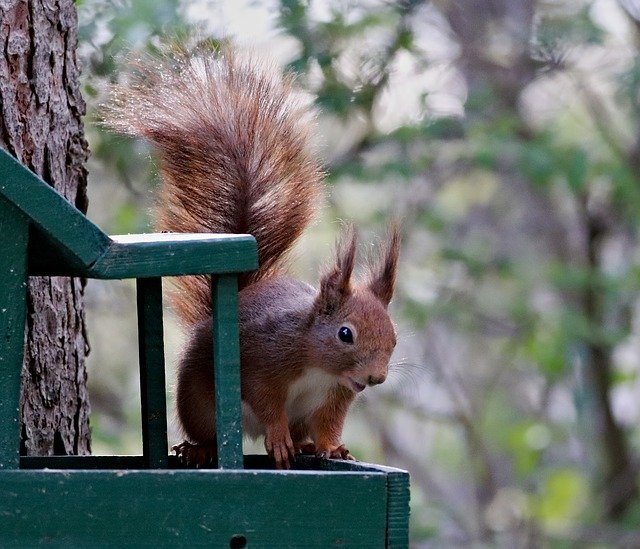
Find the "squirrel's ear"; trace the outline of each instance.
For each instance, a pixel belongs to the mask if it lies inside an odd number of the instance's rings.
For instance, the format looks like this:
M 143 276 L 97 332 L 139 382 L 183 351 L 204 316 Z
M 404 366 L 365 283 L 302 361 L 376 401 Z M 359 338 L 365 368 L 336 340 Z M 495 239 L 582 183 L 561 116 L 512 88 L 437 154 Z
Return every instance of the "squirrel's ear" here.
M 355 231 L 352 226 L 348 226 L 338 240 L 336 247 L 336 253 L 335 262 L 324 276 L 320 279 L 320 290 L 316 302 L 317 309 L 320 314 L 331 314 L 340 306 L 344 299 L 351 291 L 351 277 L 355 263 L 356 247 L 356 243 L 357 239 Z
M 386 308 L 389 304 L 393 295 L 395 283 L 400 246 L 400 228 L 398 223 L 394 223 L 389 228 L 386 240 L 378 260 L 369 269 L 369 274 L 368 287 L 373 294 L 378 297 Z

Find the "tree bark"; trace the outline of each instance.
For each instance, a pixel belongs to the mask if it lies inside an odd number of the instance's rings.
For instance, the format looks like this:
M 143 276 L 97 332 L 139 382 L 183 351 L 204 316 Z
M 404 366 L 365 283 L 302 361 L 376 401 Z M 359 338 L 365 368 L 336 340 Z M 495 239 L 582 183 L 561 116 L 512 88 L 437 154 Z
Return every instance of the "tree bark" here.
M 597 334 L 587 344 L 587 353 L 586 366 L 594 399 L 594 428 L 601 454 L 602 471 L 601 488 L 603 492 L 606 516 L 613 520 L 620 519 L 633 503 L 638 494 L 637 467 L 633 460 L 626 433 L 614 416 L 612 403 L 613 381 L 612 376 L 613 370 L 612 347 L 603 340 L 602 334 Z M 591 279 L 583 294 L 584 314 L 593 328 L 606 326 L 604 296 L 605 292 L 598 280 L 602 267 L 599 253 L 602 240 L 606 237 L 605 223 L 595 217 L 585 212 L 587 237 L 587 258 Z
M 77 34 L 77 15 L 73 0 L 0 0 L 0 43 L 4 46 L 0 61 L 0 145 L 55 188 L 84 213 L 87 207 L 85 163 L 88 153 L 81 119 L 85 112 L 85 105 L 80 93 L 79 70 L 76 58 Z M 84 280 L 59 277 L 35 277 L 30 279 L 27 300 L 27 323 L 21 397 L 22 430 L 21 453 L 25 455 L 84 454 L 90 453 L 89 404 L 86 386 L 85 357 L 88 351 L 83 306 Z

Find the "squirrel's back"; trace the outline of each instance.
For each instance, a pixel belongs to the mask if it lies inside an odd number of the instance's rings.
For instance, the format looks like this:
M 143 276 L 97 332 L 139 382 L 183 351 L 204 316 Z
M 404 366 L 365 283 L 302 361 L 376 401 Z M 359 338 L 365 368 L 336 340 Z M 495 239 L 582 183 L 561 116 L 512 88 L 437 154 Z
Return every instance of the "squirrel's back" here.
M 249 233 L 257 239 L 259 253 L 259 270 L 239 278 L 241 288 L 272 274 L 282 267 L 283 257 L 310 222 L 317 209 L 321 194 L 323 172 L 314 159 L 309 142 L 309 130 L 312 126 L 313 114 L 292 86 L 292 77 L 281 75 L 279 69 L 224 49 L 218 52 L 201 52 L 193 54 L 175 51 L 166 57 L 138 62 L 128 84 L 115 88 L 106 112 L 106 123 L 117 131 L 147 138 L 155 145 L 159 156 L 163 183 L 158 202 L 156 230 L 175 232 Z M 179 280 L 187 296 L 175 299 L 179 314 L 187 323 L 194 323 L 210 312 L 210 296 L 206 280 L 196 277 L 183 277 Z

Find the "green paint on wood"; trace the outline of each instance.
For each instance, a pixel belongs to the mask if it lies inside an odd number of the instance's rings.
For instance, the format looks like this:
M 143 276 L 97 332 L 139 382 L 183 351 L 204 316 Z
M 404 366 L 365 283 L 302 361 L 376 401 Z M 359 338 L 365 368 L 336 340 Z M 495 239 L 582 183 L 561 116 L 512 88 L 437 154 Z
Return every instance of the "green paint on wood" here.
M 138 335 L 139 343 L 140 386 L 141 392 L 143 453 L 146 467 L 157 468 L 166 468 L 168 456 L 165 377 L 163 330 L 162 287 L 161 278 L 138 278 L 137 284 Z
M 19 467 L 20 416 L 19 405 L 21 371 L 23 359 L 26 306 L 27 256 L 28 222 L 20 212 L 0 197 L 0 235 L 2 235 L 0 251 L 0 469 Z
M 20 469 L 82 469 L 86 470 L 105 469 L 145 469 L 145 463 L 144 456 L 138 455 L 116 456 L 101 456 L 86 455 L 82 456 L 20 456 Z M 358 473 L 406 474 L 405 471 L 395 468 L 361 462 L 342 460 L 329 460 L 318 458 L 314 456 L 298 455 L 294 461 L 292 470 L 299 471 L 316 471 L 322 473 L 341 473 L 345 472 Z M 274 471 L 274 466 L 272 460 L 266 455 L 244 455 L 244 469 Z M 169 455 L 168 460 L 168 468 L 173 469 L 190 469 L 184 464 L 175 455 Z M 215 470 L 214 466 L 202 468 Z
M 409 543 L 409 518 L 410 510 L 409 505 L 410 497 L 409 474 L 404 471 L 396 471 L 387 473 L 387 547 L 398 549 L 408 547 Z
M 237 273 L 257 269 L 257 251 L 255 240 L 249 235 L 175 234 L 126 235 L 109 237 L 60 194 L 40 178 L 22 165 L 6 151 L 0 149 L 0 194 L 30 222 L 29 261 L 29 274 L 34 275 L 59 275 L 106 279 L 129 278 L 214 273 Z
M 209 273 L 235 273 L 257 269 L 257 249 L 254 238 L 249 235 L 175 234 L 162 233 L 158 234 L 115 236 L 104 255 L 89 269 L 88 276 L 95 278 L 118 278 L 168 276 Z
M 242 421 L 240 393 L 240 361 L 238 319 L 238 298 L 237 281 L 235 276 L 212 276 L 211 286 L 212 296 L 213 332 L 213 347 L 216 411 L 216 433 L 218 456 L 218 467 L 226 469 L 242 468 Z
M 107 456 L 83 455 L 81 456 L 68 455 L 64 456 L 20 456 L 20 468 L 28 470 L 54 469 L 67 470 L 111 470 L 134 469 L 144 469 L 148 468 L 144 455 Z M 169 462 L 171 462 L 175 456 L 169 456 Z
M 257 267 L 257 249 L 254 238 L 249 235 L 205 234 L 179 234 L 155 233 L 136 235 L 112 236 L 102 253 L 95 261 L 89 264 L 81 263 L 70 257 L 64 248 L 58 248 L 46 236 L 35 232 L 30 247 L 32 251 L 29 266 L 29 273 L 35 275 L 80 276 L 99 279 L 114 279 L 214 273 L 236 273 L 252 270 Z
M 110 239 L 60 194 L 31 171 L 27 169 L 5 150 L 0 149 L 0 193 L 29 219 L 39 233 L 46 234 L 52 243 L 63 250 L 68 259 L 79 265 L 90 265 L 103 254 Z
M 357 472 L 377 471 L 385 474 L 387 481 L 387 547 L 400 548 L 408 547 L 409 543 L 408 535 L 410 510 L 409 506 L 410 498 L 410 478 L 407 472 L 399 469 L 360 462 L 337 460 L 320 460 L 307 456 L 299 456 L 296 461 L 297 467 L 307 470 L 317 470 L 339 472 L 344 472 L 348 471 Z
M 243 536 L 250 547 L 303 547 L 385 547 L 386 483 L 383 474 L 289 472 L 213 471 L 150 471 L 42 472 L 36 471 L 8 471 L 0 473 L 2 496 L 0 503 L 0 547 L 31 546 L 44 543 L 59 546 L 143 545 L 161 547 L 206 544 L 215 547 L 228 547 L 233 536 Z

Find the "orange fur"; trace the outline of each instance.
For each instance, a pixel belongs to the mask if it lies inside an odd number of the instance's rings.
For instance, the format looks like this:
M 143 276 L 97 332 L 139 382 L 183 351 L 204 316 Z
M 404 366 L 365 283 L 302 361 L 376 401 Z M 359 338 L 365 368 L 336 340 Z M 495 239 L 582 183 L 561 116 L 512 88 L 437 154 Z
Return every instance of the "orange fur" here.
M 314 117 L 292 88 L 292 76 L 280 77 L 277 69 L 226 49 L 216 54 L 212 52 L 196 55 L 176 50 L 158 60 L 139 60 L 128 85 L 113 88 L 110 102 L 104 110 L 106 125 L 118 131 L 147 138 L 154 144 L 159 155 L 163 183 L 158 202 L 156 225 L 157 231 L 178 232 L 247 233 L 256 237 L 259 249 L 259 269 L 253 273 L 240 275 L 240 289 L 281 269 L 284 256 L 314 217 L 322 195 L 322 170 L 310 151 L 309 132 Z M 181 277 L 178 282 L 187 299 L 180 296 L 174 300 L 179 314 L 187 324 L 192 324 L 210 313 L 210 296 L 206 277 Z
M 158 229 L 179 232 L 234 232 L 254 234 L 258 242 L 260 268 L 240 280 L 239 312 L 241 359 L 241 387 L 246 433 L 253 436 L 265 435 L 265 446 L 278 468 L 287 468 L 295 451 L 312 451 L 325 457 L 352 458 L 341 440 L 343 424 L 350 405 L 360 390 L 383 382 L 397 337 L 386 309 L 393 294 L 400 242 L 398 227 L 392 228 L 386 245 L 362 282 L 353 280 L 356 251 L 356 234 L 350 227 L 338 242 L 335 259 L 321 278 L 318 290 L 285 274 L 284 256 L 315 215 L 321 193 L 322 171 L 311 155 L 307 141 L 312 117 L 296 98 L 290 77 L 280 78 L 275 70 L 225 50 L 218 54 L 175 54 L 168 62 L 140 64 L 129 86 L 117 88 L 107 112 L 107 124 L 120 131 L 146 137 L 154 143 L 160 156 L 164 187 L 159 197 Z M 212 340 L 208 282 L 203 278 L 187 277 L 173 301 L 191 333 L 177 371 L 177 415 L 188 441 L 175 448 L 188 460 L 210 455 L 215 447 L 214 382 L 211 375 Z

